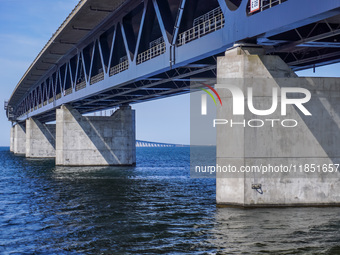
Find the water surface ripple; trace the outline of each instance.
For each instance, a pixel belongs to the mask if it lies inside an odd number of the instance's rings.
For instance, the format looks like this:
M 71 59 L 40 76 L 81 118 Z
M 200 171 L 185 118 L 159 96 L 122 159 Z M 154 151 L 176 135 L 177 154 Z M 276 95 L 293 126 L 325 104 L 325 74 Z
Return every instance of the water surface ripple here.
M 189 148 L 137 148 L 137 167 L 54 167 L 54 160 L 33 160 L 15 156 L 6 148 L 0 148 L 0 254 L 7 254 L 340 254 L 340 208 L 304 208 L 243 210 L 239 209 L 215 208 L 215 179 L 191 179 L 189 172 Z

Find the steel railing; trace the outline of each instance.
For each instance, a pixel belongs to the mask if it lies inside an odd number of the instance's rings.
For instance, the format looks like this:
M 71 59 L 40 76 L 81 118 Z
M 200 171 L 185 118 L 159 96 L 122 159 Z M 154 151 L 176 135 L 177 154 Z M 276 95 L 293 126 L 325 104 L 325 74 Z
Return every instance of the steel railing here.
M 197 39 L 203 36 L 220 29 L 224 27 L 225 21 L 223 13 L 221 13 L 216 16 L 195 26 L 192 28 L 180 34 L 177 43 L 178 47 L 179 46 L 183 45 L 189 42 Z
M 194 27 L 211 19 L 223 13 L 220 7 L 218 7 L 194 19 L 193 25 Z
M 90 81 L 90 85 L 91 85 L 100 81 L 104 80 L 104 72 L 102 72 L 98 74 L 92 77 L 91 77 Z
M 110 68 L 109 76 L 115 75 L 128 69 L 129 67 L 129 61 L 127 60 L 124 61 L 118 64 L 117 65 Z
M 83 81 L 81 82 L 77 84 L 76 83 L 75 91 L 81 90 L 82 89 L 86 87 L 86 81 Z
M 163 37 L 161 37 L 149 43 L 149 48 L 155 47 L 156 46 L 162 43 L 164 43 L 164 41 Z
M 166 46 L 165 42 L 163 42 L 139 54 L 138 53 L 137 60 L 137 64 L 140 64 L 149 60 L 160 55 L 165 53 L 166 51 Z
M 67 89 L 64 91 L 64 96 L 68 95 L 72 93 L 72 87 Z
M 283 4 L 281 3 L 288 1 L 286 0 L 259 0 L 260 2 L 260 9 L 258 11 L 251 13 L 250 12 L 250 5 L 248 6 L 249 10 L 249 14 L 253 14 L 264 11 L 265 10 L 269 9 L 280 4 Z

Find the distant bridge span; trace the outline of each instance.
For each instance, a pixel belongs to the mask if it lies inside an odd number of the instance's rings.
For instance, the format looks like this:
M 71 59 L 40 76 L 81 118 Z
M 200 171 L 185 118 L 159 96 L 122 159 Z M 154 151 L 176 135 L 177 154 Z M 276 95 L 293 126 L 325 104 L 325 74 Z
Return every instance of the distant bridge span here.
M 189 147 L 189 145 L 177 144 L 163 143 L 147 141 L 140 140 L 136 140 L 136 147 Z
M 192 81 L 201 81 L 216 77 L 216 57 L 222 54 L 236 43 L 249 43 L 263 46 L 267 54 L 279 55 L 294 70 L 338 62 L 340 58 L 340 0 L 260 0 L 261 5 L 258 11 L 250 13 L 250 0 L 144 0 L 81 0 L 44 47 L 19 82 L 5 106 L 9 120 L 20 123 L 33 116 L 43 123 L 57 119 L 55 109 L 66 103 L 83 114 L 126 104 L 130 104 L 189 92 L 189 86 Z

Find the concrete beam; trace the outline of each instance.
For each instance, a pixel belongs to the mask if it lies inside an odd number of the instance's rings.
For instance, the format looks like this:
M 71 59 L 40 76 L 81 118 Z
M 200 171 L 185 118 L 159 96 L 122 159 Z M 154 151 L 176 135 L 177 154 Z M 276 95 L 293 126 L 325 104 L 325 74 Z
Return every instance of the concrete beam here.
M 78 111 L 67 105 L 63 105 L 57 112 L 56 141 L 56 165 L 82 166 L 87 165 L 99 166 L 104 165 L 134 165 L 136 161 L 135 134 L 135 113 L 130 106 L 123 106 L 110 117 L 94 116 L 82 116 Z
M 297 172 L 281 172 L 270 174 L 252 173 L 240 173 L 228 175 L 221 173 L 217 175 L 216 186 L 216 196 L 217 204 L 223 206 L 238 206 L 247 207 L 270 206 L 289 206 L 340 205 L 340 185 L 338 173 L 304 173 L 300 173 L 300 166 L 320 166 L 340 163 L 340 78 L 300 78 L 277 56 L 263 56 L 259 50 L 241 48 L 237 48 L 226 52 L 225 57 L 219 57 L 217 68 L 218 84 L 215 88 L 222 97 L 223 106 L 217 109 L 217 119 L 225 119 L 240 123 L 247 122 L 252 119 L 295 119 L 299 124 L 293 128 L 284 127 L 277 122 L 273 128 L 271 124 L 256 128 L 240 124 L 232 126 L 222 125 L 217 125 L 217 165 L 222 166 L 232 165 L 239 169 L 243 166 L 297 166 Z M 273 103 L 273 88 L 278 89 L 278 96 L 283 87 L 303 88 L 311 91 L 311 99 L 304 105 L 313 115 L 308 117 L 293 105 L 288 105 L 286 116 L 282 116 L 280 104 L 282 97 L 278 97 L 278 107 L 275 112 L 267 116 L 259 116 L 249 110 L 247 104 L 249 97 L 247 93 L 249 87 L 253 89 L 253 104 L 255 108 L 265 110 L 270 109 Z M 245 110 L 244 115 L 233 114 L 235 96 L 233 97 L 228 88 L 229 84 L 238 88 L 244 93 Z M 261 184 L 263 195 L 252 188 L 252 184 Z M 297 94 L 292 97 L 299 98 Z
M 56 124 L 43 124 L 39 121 L 33 118 L 26 119 L 26 157 L 31 158 L 51 158 L 55 157 L 55 142 Z
M 22 124 L 16 124 L 14 127 L 14 131 L 13 148 L 13 152 L 16 154 L 20 154 L 25 155 L 26 151 L 26 129 L 24 125 Z

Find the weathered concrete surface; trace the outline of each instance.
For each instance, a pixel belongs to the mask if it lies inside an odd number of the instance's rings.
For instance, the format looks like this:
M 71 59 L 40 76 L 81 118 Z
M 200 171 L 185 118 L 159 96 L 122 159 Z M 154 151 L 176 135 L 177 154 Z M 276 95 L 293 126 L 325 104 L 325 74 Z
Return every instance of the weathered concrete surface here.
M 33 118 L 26 119 L 26 157 L 33 158 L 50 158 L 55 157 L 55 142 L 56 124 L 43 124 L 39 121 Z
M 65 105 L 57 110 L 56 139 L 56 165 L 64 165 L 77 166 L 92 165 L 96 166 L 105 165 L 134 165 L 136 161 L 135 132 L 135 113 L 130 106 L 123 106 L 110 117 L 87 117 L 83 116 L 77 111 L 69 106 Z
M 13 125 L 10 130 L 10 152 L 13 152 L 14 150 L 14 131 L 15 133 L 14 129 L 15 129 Z
M 298 121 L 298 126 L 294 128 L 287 128 L 277 125 L 273 128 L 269 125 L 259 128 L 240 125 L 232 127 L 224 125 L 217 125 L 217 164 L 221 166 L 226 165 L 242 166 L 281 165 L 285 166 L 311 164 L 319 165 L 340 163 L 340 78 L 298 78 L 284 62 L 276 56 L 251 55 L 248 50 L 238 48 L 226 52 L 226 56 L 218 58 L 218 84 L 216 88 L 222 98 L 223 106 L 217 109 L 217 119 L 232 119 L 239 122 L 252 119 L 294 119 Z M 340 187 L 339 174 L 327 173 L 302 174 L 292 173 L 279 173 L 262 175 L 257 173 L 238 173 L 229 178 L 224 174 L 218 174 L 216 185 L 216 199 L 218 205 L 259 206 L 293 206 L 316 205 L 340 205 Z M 300 87 L 308 89 L 312 95 L 312 99 L 304 105 L 312 114 L 312 116 L 306 116 L 296 107 L 289 105 L 287 109 L 287 116 L 281 116 L 280 107 L 281 98 L 278 99 L 278 110 L 269 116 L 261 116 L 255 115 L 249 111 L 246 102 L 245 115 L 232 115 L 233 108 L 231 94 L 223 86 L 226 82 L 230 85 L 234 85 L 242 89 L 247 102 L 247 87 L 253 87 L 254 95 L 254 108 L 259 109 L 269 109 L 272 104 L 272 88 L 276 87 L 280 93 L 281 87 Z M 262 184 L 263 195 L 251 188 L 251 184 Z
M 14 127 L 14 131 L 13 148 L 13 152 L 16 154 L 23 154 L 23 156 L 26 152 L 26 129 L 24 125 L 22 124 L 16 124 Z

